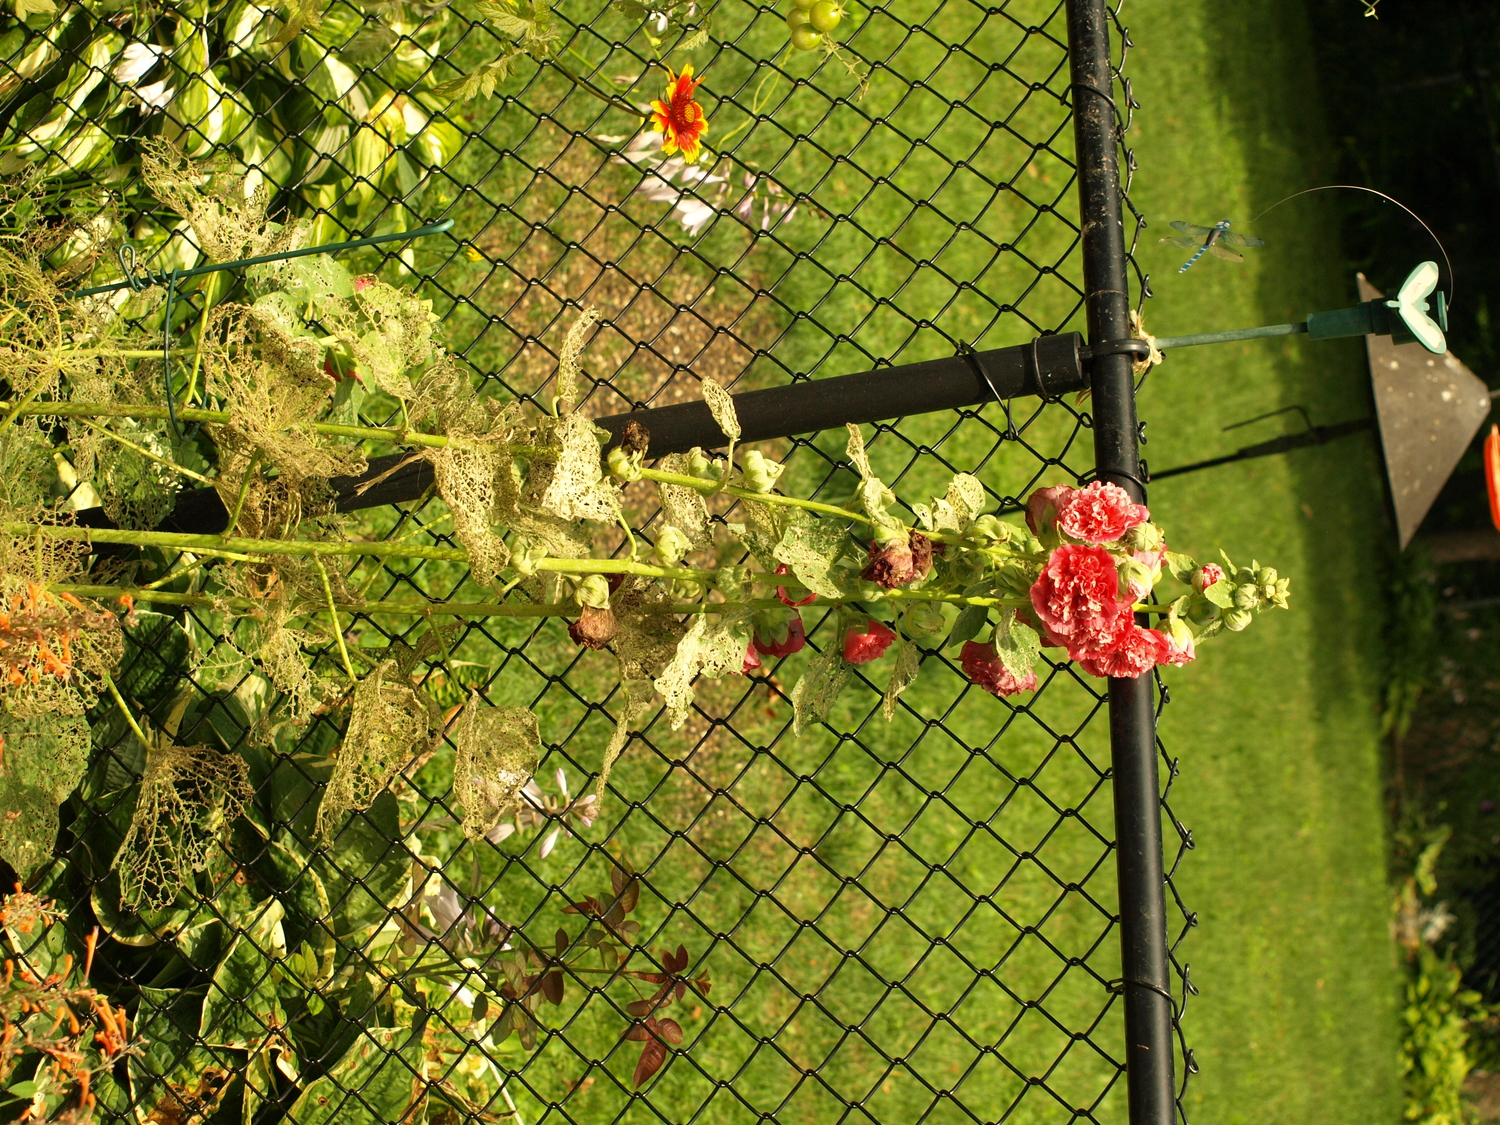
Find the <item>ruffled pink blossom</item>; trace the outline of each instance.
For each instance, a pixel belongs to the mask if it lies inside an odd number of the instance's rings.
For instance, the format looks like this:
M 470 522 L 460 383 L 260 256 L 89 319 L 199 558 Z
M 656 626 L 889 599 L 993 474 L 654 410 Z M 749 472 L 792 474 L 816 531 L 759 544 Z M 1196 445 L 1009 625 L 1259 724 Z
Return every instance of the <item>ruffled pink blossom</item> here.
M 742 674 L 748 675 L 762 667 L 761 655 L 756 649 L 754 641 L 747 643 L 746 652 L 743 659 Z
M 789 594 L 786 586 L 776 586 L 776 597 L 784 604 L 790 607 L 798 607 L 809 604 L 815 600 L 817 595 L 813 592 L 809 592 L 805 597 L 794 600 Z M 783 576 L 791 572 L 786 563 L 779 563 L 773 572 L 778 576 Z
M 1063 639 L 1071 651 L 1076 644 L 1089 643 L 1094 635 L 1112 631 L 1119 611 L 1117 570 L 1113 556 L 1101 547 L 1064 544 L 1053 550 L 1030 592 L 1032 606 L 1039 620 L 1053 634 Z
M 1026 504 L 1026 520 L 1032 534 L 1039 535 L 1051 530 L 1062 508 L 1071 500 L 1077 489 L 1067 485 L 1058 485 L 1033 491 Z
M 1167 638 L 1157 631 L 1132 624 L 1125 632 L 1121 643 L 1111 651 L 1098 656 L 1080 659 L 1079 664 L 1089 674 L 1103 678 L 1135 678 L 1168 659 L 1170 645 Z
M 999 657 L 993 642 L 979 643 L 972 641 L 965 643 L 960 655 L 961 668 L 967 677 L 978 686 L 996 696 L 1008 696 L 1036 689 L 1037 678 L 1034 670 L 1028 670 L 1023 677 L 1017 677 L 1007 669 Z
M 1057 528 L 1069 537 L 1089 543 L 1103 543 L 1117 541 L 1129 528 L 1149 520 L 1149 509 L 1133 502 L 1127 492 L 1119 486 L 1109 482 L 1095 481 L 1084 488 L 1076 491 L 1058 511 Z
M 1161 634 L 1165 642 L 1165 655 L 1161 658 L 1160 663 L 1179 666 L 1186 665 L 1195 659 L 1195 645 L 1191 632 L 1183 627 L 1180 638 L 1169 630 Z
M 845 635 L 844 648 L 844 659 L 851 664 L 863 664 L 877 659 L 883 655 L 896 637 L 895 632 L 881 622 L 870 619 L 863 631 L 851 628 Z

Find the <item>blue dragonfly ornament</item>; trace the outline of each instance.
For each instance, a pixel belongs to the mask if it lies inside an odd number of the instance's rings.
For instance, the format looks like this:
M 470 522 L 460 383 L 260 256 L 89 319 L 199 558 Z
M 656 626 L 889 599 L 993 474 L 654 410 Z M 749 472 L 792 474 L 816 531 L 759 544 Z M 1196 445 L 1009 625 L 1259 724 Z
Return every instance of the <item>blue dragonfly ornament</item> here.
M 1225 260 L 1237 262 L 1243 261 L 1243 256 L 1227 247 L 1256 247 L 1264 245 L 1264 240 L 1229 231 L 1231 224 L 1228 220 L 1222 220 L 1210 227 L 1174 220 L 1169 226 L 1183 233 L 1178 237 L 1161 238 L 1162 243 L 1185 249 L 1196 249 L 1196 254 L 1179 269 L 1179 273 L 1184 273 L 1196 263 L 1206 252 Z

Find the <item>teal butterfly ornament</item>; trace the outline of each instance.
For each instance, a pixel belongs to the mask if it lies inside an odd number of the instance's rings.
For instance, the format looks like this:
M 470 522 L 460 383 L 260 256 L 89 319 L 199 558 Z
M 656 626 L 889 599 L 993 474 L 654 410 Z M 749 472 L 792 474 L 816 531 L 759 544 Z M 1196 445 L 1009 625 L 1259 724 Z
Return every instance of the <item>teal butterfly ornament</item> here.
M 1440 272 L 1436 262 L 1426 260 L 1410 272 L 1399 288 L 1395 299 L 1377 298 L 1352 308 L 1310 315 L 1306 321 L 1308 336 L 1313 339 L 1326 339 L 1369 334 L 1390 335 L 1394 344 L 1420 343 L 1427 351 L 1437 355 L 1446 354 L 1447 304 L 1445 293 L 1437 288 Z

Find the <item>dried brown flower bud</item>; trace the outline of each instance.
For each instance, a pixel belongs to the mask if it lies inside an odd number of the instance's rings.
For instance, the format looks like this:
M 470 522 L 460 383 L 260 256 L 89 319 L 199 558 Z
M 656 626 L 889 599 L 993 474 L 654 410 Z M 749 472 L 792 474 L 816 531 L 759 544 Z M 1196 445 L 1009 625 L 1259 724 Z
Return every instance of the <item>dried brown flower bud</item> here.
M 585 605 L 582 609 L 579 619 L 569 625 L 569 635 L 578 645 L 595 650 L 602 649 L 619 633 L 619 627 L 613 612 L 608 608 L 597 608 Z
M 646 427 L 634 420 L 626 421 L 620 440 L 620 446 L 628 455 L 644 455 L 648 451 L 650 440 L 650 434 Z

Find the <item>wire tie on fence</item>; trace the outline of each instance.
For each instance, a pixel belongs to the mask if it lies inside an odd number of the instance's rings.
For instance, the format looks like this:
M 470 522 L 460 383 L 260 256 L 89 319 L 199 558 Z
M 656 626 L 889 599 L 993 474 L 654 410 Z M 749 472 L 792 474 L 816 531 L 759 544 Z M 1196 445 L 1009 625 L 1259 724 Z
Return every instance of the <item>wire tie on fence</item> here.
M 1010 400 L 1002 395 L 979 360 L 977 350 L 961 339 L 958 344 L 958 351 L 981 381 L 990 389 L 996 401 L 1001 404 L 1006 417 L 1007 427 L 1002 436 L 1004 440 L 1017 440 L 1019 436 L 1015 428 L 1011 412 Z M 1035 340 L 1033 341 L 1033 361 L 1034 359 Z
M 1175 1011 L 1176 1000 L 1170 991 L 1152 983 L 1135 978 L 1117 978 L 1105 982 L 1106 987 L 1112 994 L 1123 995 L 1126 985 L 1134 985 L 1148 989 L 1165 998 Z

